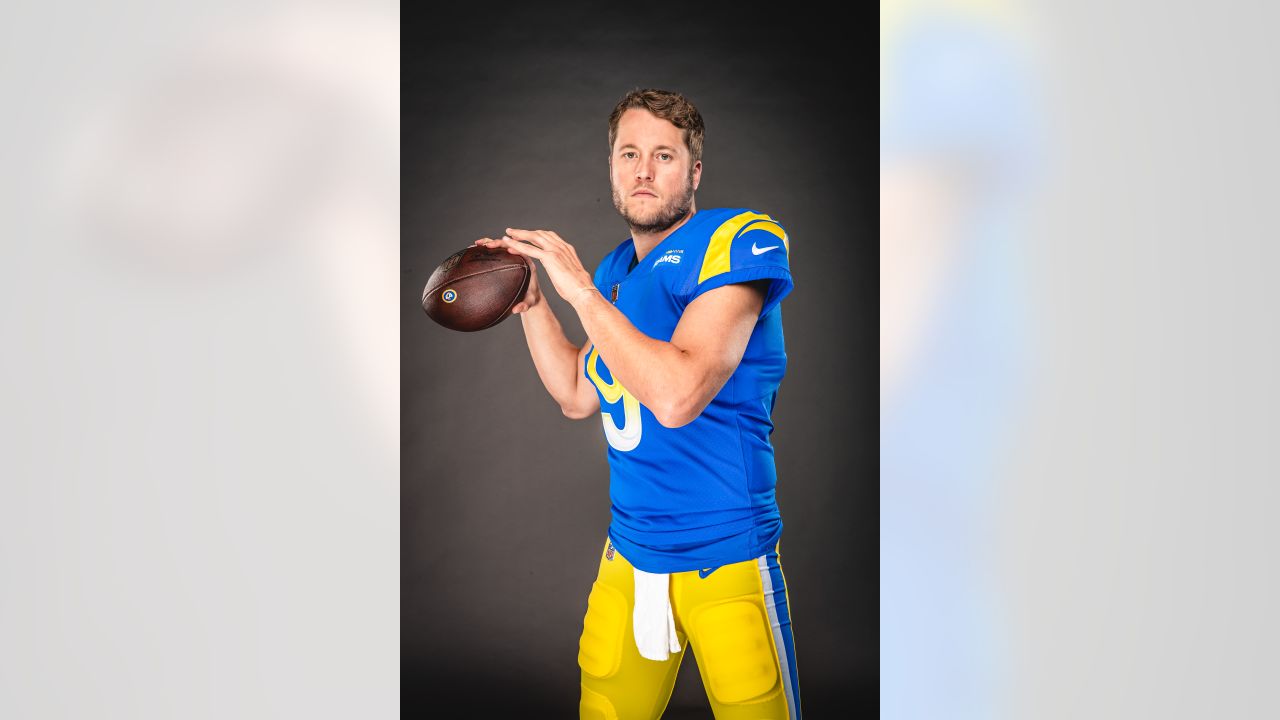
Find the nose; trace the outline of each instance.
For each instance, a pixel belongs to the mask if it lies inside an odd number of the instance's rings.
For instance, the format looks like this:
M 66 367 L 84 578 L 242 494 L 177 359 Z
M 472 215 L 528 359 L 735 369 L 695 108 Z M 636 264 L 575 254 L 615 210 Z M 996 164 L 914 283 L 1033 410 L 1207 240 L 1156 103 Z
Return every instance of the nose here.
M 641 158 L 636 162 L 635 169 L 636 177 L 638 180 L 650 182 L 653 180 L 653 162 L 652 158 Z

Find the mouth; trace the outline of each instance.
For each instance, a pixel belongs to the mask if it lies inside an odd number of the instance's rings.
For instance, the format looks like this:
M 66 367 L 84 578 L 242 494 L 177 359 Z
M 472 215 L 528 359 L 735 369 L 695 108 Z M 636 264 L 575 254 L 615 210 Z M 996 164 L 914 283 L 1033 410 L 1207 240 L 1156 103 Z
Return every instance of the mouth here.
M 654 193 L 647 191 L 641 190 L 633 193 L 633 197 L 657 197 Z

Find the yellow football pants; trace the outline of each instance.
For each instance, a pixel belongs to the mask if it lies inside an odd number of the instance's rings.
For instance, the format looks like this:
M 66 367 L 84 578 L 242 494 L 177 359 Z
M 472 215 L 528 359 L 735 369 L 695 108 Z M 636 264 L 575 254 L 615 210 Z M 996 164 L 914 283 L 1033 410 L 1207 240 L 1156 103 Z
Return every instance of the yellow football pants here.
M 645 659 L 637 650 L 633 630 L 634 575 L 632 566 L 607 540 L 589 597 L 580 644 L 581 691 L 580 716 L 581 720 L 655 720 L 660 718 L 669 700 L 685 650 L 691 645 L 716 720 L 801 720 L 798 679 L 786 588 L 778 558 L 778 547 L 760 558 L 719 567 L 704 577 L 698 570 L 670 574 L 671 603 L 681 650 L 664 662 Z

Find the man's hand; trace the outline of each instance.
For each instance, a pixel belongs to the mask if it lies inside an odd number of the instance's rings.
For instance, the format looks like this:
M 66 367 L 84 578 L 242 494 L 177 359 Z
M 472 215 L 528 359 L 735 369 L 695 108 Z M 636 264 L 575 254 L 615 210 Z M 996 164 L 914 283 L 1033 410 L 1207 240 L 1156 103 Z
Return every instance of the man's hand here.
M 553 231 L 541 230 L 534 231 L 511 228 L 507 228 L 507 235 L 497 240 L 484 239 L 476 242 L 491 247 L 504 246 L 510 252 L 539 260 L 548 274 L 554 288 L 561 297 L 571 304 L 575 304 L 580 297 L 579 292 L 583 287 L 593 287 L 593 278 L 580 261 L 574 248 Z
M 522 258 L 529 267 L 530 276 L 528 288 L 524 296 L 512 309 L 512 313 L 520 314 L 534 307 L 542 302 L 542 294 L 539 287 L 537 277 L 537 265 L 528 257 Z M 495 240 L 488 238 L 483 238 L 475 241 L 472 245 L 480 245 L 488 247 L 495 247 Z

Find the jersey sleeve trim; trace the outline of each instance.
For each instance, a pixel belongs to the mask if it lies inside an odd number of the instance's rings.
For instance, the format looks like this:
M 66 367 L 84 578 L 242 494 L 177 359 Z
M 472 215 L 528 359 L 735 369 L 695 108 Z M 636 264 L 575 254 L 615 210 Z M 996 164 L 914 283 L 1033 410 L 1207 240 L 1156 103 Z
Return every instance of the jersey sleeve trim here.
M 759 317 L 764 317 L 790 293 L 794 285 L 789 269 L 780 265 L 759 265 L 737 268 L 717 275 L 697 286 L 693 294 L 689 296 L 686 304 L 708 291 L 726 285 L 760 279 L 771 279 Z

